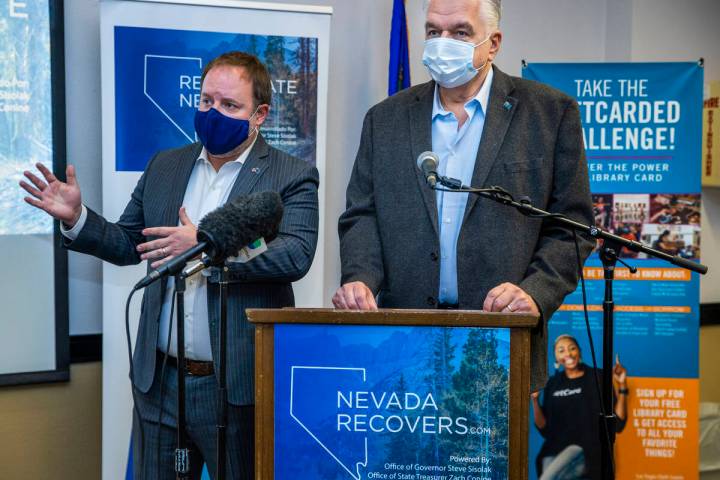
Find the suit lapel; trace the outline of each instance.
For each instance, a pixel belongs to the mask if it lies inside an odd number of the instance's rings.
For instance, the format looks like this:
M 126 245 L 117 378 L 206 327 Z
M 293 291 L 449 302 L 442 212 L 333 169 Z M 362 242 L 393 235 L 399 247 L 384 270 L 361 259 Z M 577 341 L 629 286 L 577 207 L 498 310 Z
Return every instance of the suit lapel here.
M 228 200 L 229 201 L 239 196 L 249 194 L 256 183 L 268 167 L 269 148 L 262 135 L 259 135 L 237 177 L 229 195 Z
M 518 102 L 516 98 L 510 96 L 514 88 L 511 78 L 497 68 L 494 68 L 494 76 L 489 99 L 485 122 L 477 155 L 471 185 L 481 189 L 495 161 L 514 114 Z M 478 195 L 469 195 L 465 211 L 463 221 L 467 219 L 477 200 Z
M 172 173 L 172 181 L 169 183 L 170 189 L 163 220 L 163 225 L 168 226 L 177 226 L 179 219 L 179 210 L 181 206 L 189 180 L 197 159 L 202 151 L 202 145 L 199 143 L 192 148 L 187 149 L 178 157 L 177 166 Z
M 412 153 L 411 166 L 417 181 L 419 190 L 436 234 L 438 234 L 438 217 L 435 191 L 429 188 L 424 177 L 416 165 L 416 161 L 421 153 L 432 150 L 432 111 L 435 83 L 430 81 L 418 94 L 414 102 L 409 106 L 409 124 Z

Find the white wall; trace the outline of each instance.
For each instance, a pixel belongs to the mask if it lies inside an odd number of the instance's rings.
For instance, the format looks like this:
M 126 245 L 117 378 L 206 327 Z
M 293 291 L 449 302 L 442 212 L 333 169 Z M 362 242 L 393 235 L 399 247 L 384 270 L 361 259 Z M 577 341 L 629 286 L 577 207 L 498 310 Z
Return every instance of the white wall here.
M 387 67 L 389 60 L 388 47 L 392 2 L 387 0 L 365 0 L 359 1 L 337 0 L 270 0 L 270 3 L 288 3 L 333 6 L 331 34 L 329 80 L 326 181 L 320 188 L 325 190 L 326 210 L 324 297 L 325 306 L 331 306 L 330 300 L 336 288 L 340 277 L 339 246 L 337 231 L 337 220 L 345 205 L 345 192 L 359 142 L 363 119 L 368 108 L 387 96 Z
M 520 75 L 521 61 L 605 61 L 692 60 L 703 56 L 706 60 L 706 79 L 720 79 L 720 31 L 715 24 L 720 12 L 720 1 L 712 0 L 504 0 L 502 27 L 504 41 L 497 65 L 511 75 Z M 327 5 L 334 7 L 331 47 L 327 162 L 326 199 L 325 301 L 327 305 L 339 278 L 339 249 L 335 224 L 344 206 L 344 193 L 358 144 L 363 117 L 368 108 L 385 97 L 387 85 L 388 41 L 392 0 L 264 0 L 279 3 Z M 77 165 L 85 203 L 101 211 L 99 20 L 98 0 L 65 0 L 65 14 L 68 162 Z M 71 334 L 101 332 L 101 271 L 99 261 L 85 256 L 70 253 L 70 300 Z M 703 302 L 720 302 L 720 190 L 704 189 L 702 260 L 711 267 L 711 273 L 701 280 Z M 421 0 L 407 0 L 410 40 L 411 72 L 414 85 L 429 78 L 421 63 L 424 19 Z
M 716 0 L 634 0 L 632 7 L 632 34 L 631 61 L 692 61 L 703 57 L 705 61 L 705 81 L 720 80 L 720 29 L 717 22 L 720 17 L 720 2 Z M 720 188 L 704 188 L 702 192 L 703 197 L 701 259 L 709 268 L 709 273 L 701 278 L 701 302 L 720 302 Z
M 95 0 L 65 0 L 65 51 L 67 163 L 76 165 L 84 203 L 97 211 L 102 211 L 101 165 L 100 70 L 99 3 Z M 89 256 L 69 251 L 69 310 L 71 335 L 100 333 L 102 329 L 102 310 L 101 306 L 102 284 L 101 261 Z
M 530 61 L 605 61 L 605 28 L 606 0 L 504 0 L 501 23 L 501 30 L 504 36 L 500 53 L 495 63 L 506 73 L 517 76 L 521 76 L 521 63 L 523 59 Z M 429 76 L 421 62 L 424 38 L 424 21 L 423 0 L 406 0 L 410 39 L 411 72 L 414 85 L 429 80 Z M 556 14 L 552 15 L 548 12 L 562 12 L 562 15 Z M 570 37 L 573 41 L 567 42 Z

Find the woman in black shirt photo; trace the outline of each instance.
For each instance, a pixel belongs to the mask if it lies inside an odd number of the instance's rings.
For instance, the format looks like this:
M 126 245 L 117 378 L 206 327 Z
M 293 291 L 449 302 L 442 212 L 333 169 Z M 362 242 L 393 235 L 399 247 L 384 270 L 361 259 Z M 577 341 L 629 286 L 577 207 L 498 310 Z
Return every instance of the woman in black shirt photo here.
M 549 380 L 543 392 L 541 404 L 539 391 L 532 394 L 532 402 L 534 423 L 545 440 L 536 459 L 536 466 L 539 480 L 599 479 L 601 475 L 599 432 L 599 415 L 601 411 L 598 392 L 595 385 L 594 369 L 582 362 L 581 352 L 577 340 L 570 335 L 564 334 L 556 338 L 554 346 L 556 372 Z M 616 429 L 618 433 L 623 430 L 627 419 L 627 372 L 616 356 L 616 363 L 613 369 L 614 411 L 617 418 Z M 601 385 L 603 372 L 599 369 L 598 374 Z

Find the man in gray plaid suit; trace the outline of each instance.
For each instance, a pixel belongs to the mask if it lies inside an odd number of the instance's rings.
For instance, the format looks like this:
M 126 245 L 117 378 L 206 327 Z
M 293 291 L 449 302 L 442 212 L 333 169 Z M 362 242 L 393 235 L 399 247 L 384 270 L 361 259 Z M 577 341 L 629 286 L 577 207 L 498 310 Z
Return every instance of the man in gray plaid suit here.
M 60 220 L 66 248 L 90 254 L 117 265 L 130 265 L 148 259 L 148 269 L 157 267 L 197 243 L 195 223 L 211 210 L 236 197 L 256 191 L 277 191 L 281 196 L 285 210 L 277 237 L 268 243 L 266 252 L 246 263 L 233 263 L 230 272 L 228 315 L 228 394 L 230 405 L 228 433 L 227 476 L 234 479 L 253 479 L 254 330 L 245 317 L 245 308 L 269 308 L 291 306 L 295 303 L 291 283 L 303 277 L 310 268 L 316 247 L 318 226 L 318 172 L 315 167 L 269 146 L 258 131 L 270 112 L 271 86 L 268 70 L 253 56 L 239 52 L 228 52 L 208 63 L 203 72 L 200 103 L 194 122 L 200 142 L 156 154 L 148 164 L 119 221 L 113 224 L 83 205 L 73 166 L 67 168 L 67 184 L 57 179 L 46 167 L 38 165 L 44 180 L 28 171 L 21 185 L 30 195 L 25 200 Z M 135 479 L 175 479 L 173 464 L 176 418 L 176 373 L 175 320 L 172 316 L 172 280 L 153 283 L 145 290 L 133 363 L 137 410 L 133 431 Z M 202 463 L 206 462 L 213 477 L 216 469 L 217 339 L 219 271 L 211 270 L 209 276 L 197 275 L 188 281 L 185 302 L 186 362 L 187 434 L 191 451 L 192 478 L 200 478 Z M 167 353 L 170 362 L 160 385 L 160 362 Z M 158 429 L 159 410 L 163 419 Z M 160 404 L 161 388 L 165 394 Z

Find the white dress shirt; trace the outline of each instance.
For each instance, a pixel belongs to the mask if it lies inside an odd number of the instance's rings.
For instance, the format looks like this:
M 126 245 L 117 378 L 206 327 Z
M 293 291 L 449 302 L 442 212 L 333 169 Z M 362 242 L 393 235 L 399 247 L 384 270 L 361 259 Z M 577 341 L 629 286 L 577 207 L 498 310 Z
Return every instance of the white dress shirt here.
M 225 203 L 240 171 L 255 143 L 254 139 L 252 144 L 237 159 L 223 164 L 217 173 L 209 161 L 205 147 L 197 159 L 186 188 L 182 204 L 185 208 L 188 216 L 195 225 L 208 213 Z M 184 300 L 185 354 L 187 358 L 199 361 L 212 361 L 212 356 L 207 305 L 207 283 L 205 275 L 195 275 L 187 280 Z M 175 358 L 177 355 L 176 324 L 176 309 L 172 308 L 174 285 L 174 278 L 169 278 L 161 312 L 157 347 Z M 71 240 L 76 239 L 87 218 L 87 210 L 83 204 L 80 218 L 72 229 L 65 229 L 61 226 L 61 233 Z M 168 349 L 167 336 L 172 324 L 172 334 Z M 173 320 L 169 317 L 173 311 Z

